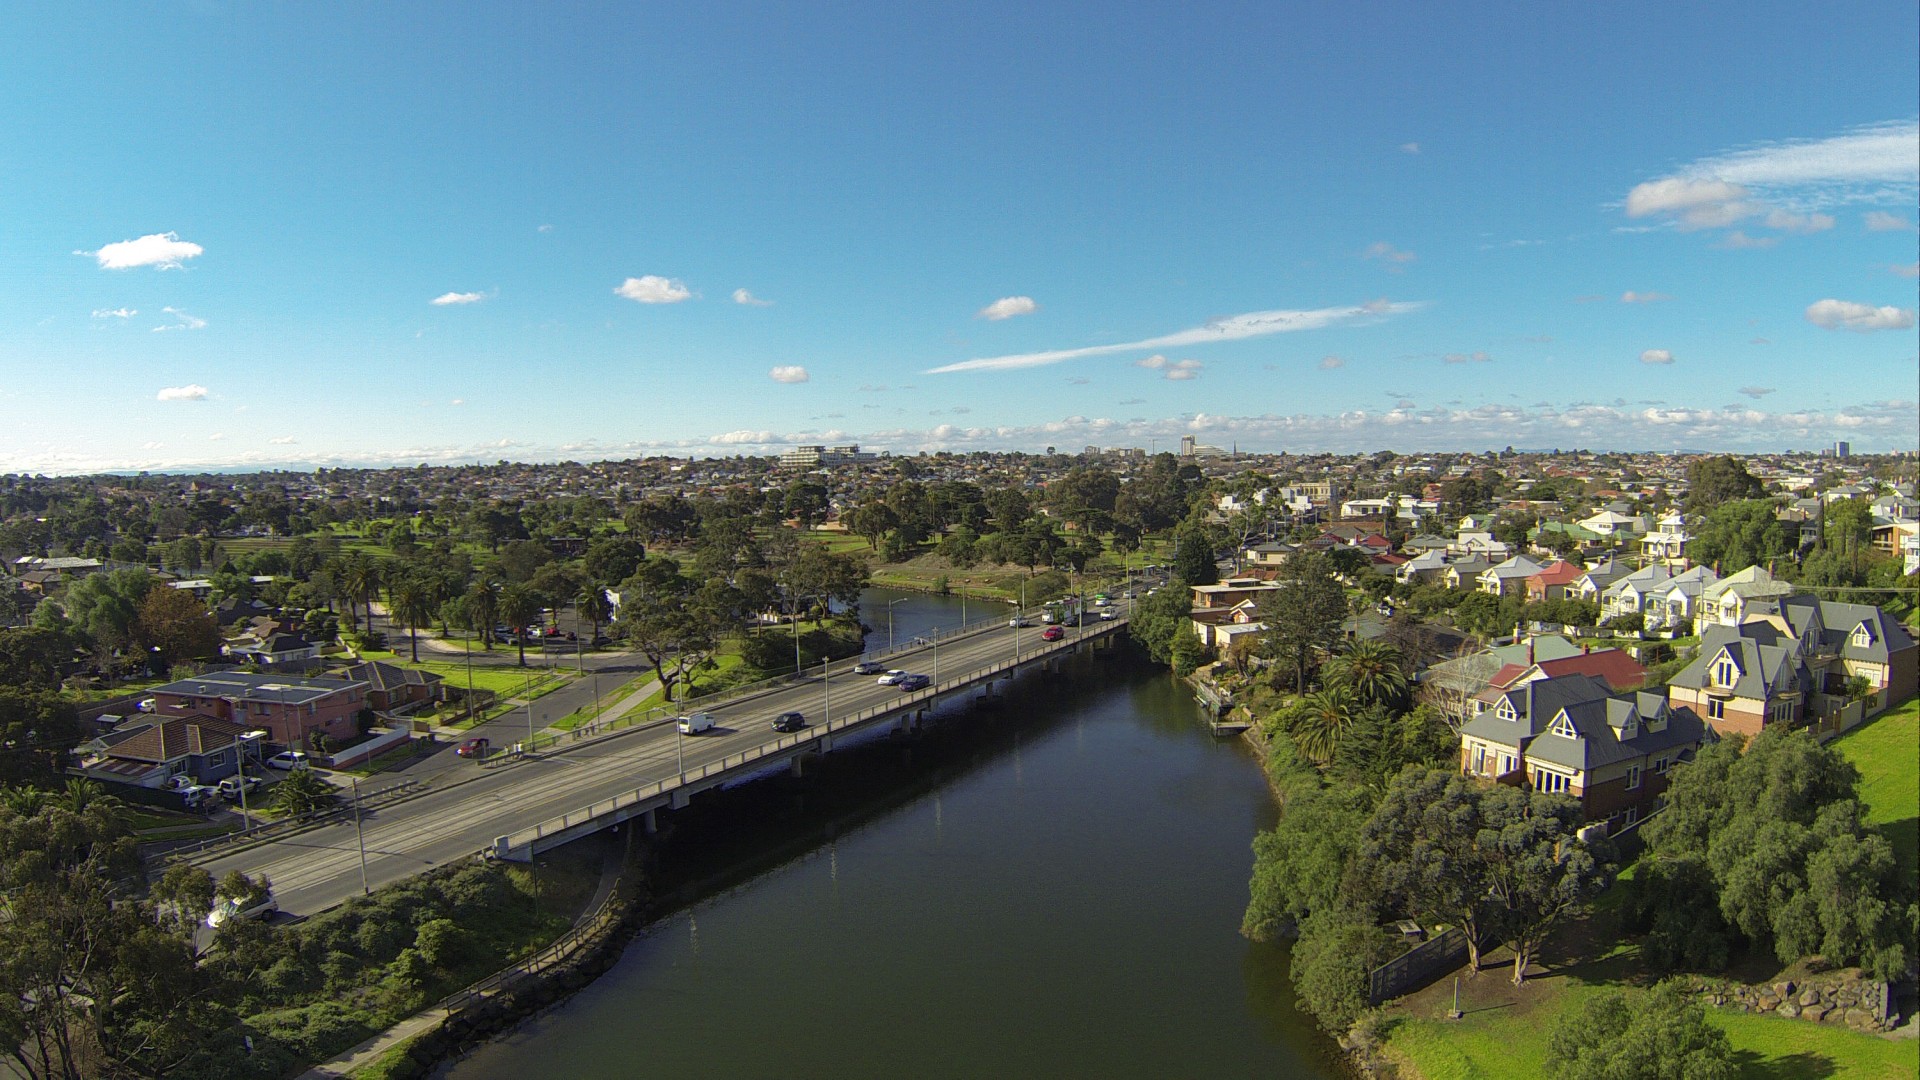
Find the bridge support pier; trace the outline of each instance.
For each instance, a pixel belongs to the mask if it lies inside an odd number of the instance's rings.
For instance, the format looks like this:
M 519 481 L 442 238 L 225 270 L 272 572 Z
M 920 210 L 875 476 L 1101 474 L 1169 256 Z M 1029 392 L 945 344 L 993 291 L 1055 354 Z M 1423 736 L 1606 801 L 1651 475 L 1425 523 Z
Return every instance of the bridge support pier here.
M 647 835 L 655 835 L 658 830 L 657 813 L 656 809 L 649 809 L 640 816 L 644 830 Z
M 677 789 L 669 793 L 669 809 L 683 809 L 690 803 L 690 794 L 683 789 Z

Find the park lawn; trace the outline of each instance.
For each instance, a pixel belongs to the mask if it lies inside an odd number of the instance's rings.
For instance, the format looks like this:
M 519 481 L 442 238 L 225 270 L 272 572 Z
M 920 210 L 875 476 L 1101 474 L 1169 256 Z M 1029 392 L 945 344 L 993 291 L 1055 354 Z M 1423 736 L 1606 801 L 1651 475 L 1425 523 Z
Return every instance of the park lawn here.
M 1409 1017 L 1392 1026 L 1384 1052 L 1413 1080 L 1526 1080 L 1546 1076 L 1547 1035 L 1557 1018 L 1603 988 L 1571 978 L 1531 979 L 1520 1006 L 1492 1007 L 1477 1011 L 1469 1004 L 1462 1021 Z M 1728 1034 L 1743 1080 L 1770 1080 L 1790 1076 L 1826 1076 L 1875 1080 L 1913 1076 L 1914 1044 L 1796 1020 L 1760 1016 L 1707 1007 L 1706 1017 Z M 1504 973 L 1488 970 L 1479 979 L 1504 979 Z
M 1859 796 L 1866 810 L 1865 822 L 1878 827 L 1892 845 L 1909 896 L 1920 882 L 1920 761 L 1915 748 L 1920 745 L 1920 698 L 1916 698 L 1837 738 L 1833 744 L 1861 773 Z

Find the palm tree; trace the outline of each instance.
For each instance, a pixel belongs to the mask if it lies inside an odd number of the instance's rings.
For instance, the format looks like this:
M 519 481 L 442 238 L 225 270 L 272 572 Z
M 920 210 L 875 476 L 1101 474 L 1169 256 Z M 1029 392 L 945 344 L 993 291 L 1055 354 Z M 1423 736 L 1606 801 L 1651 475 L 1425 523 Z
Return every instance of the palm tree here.
M 370 633 L 372 629 L 372 602 L 384 577 L 380 563 L 366 556 L 355 556 L 347 565 L 342 577 L 342 584 L 350 598 L 360 599 L 366 609 L 366 631 Z
M 1345 652 L 1333 658 L 1326 666 L 1329 680 L 1347 688 L 1364 704 L 1393 704 L 1402 700 L 1408 689 L 1408 681 L 1401 667 L 1401 657 L 1397 649 L 1389 643 L 1375 640 L 1360 640 L 1352 643 Z
M 432 586 L 418 575 L 406 575 L 389 583 L 389 600 L 392 618 L 409 628 L 411 659 L 416 665 L 419 661 L 417 631 L 419 626 L 431 622 L 436 607 Z
M 515 639 L 518 645 L 520 666 L 525 667 L 525 647 L 526 631 L 530 625 L 539 619 L 542 606 L 536 596 L 523 585 L 512 585 L 501 591 L 499 604 L 501 616 L 515 630 Z
M 590 583 L 576 600 L 576 615 L 589 619 L 592 629 L 592 641 L 598 639 L 601 625 L 609 620 L 612 612 L 611 604 L 601 586 Z
M 1343 685 L 1337 684 L 1304 696 L 1295 703 L 1289 716 L 1289 728 L 1303 754 L 1320 766 L 1326 766 L 1332 762 L 1341 740 L 1353 726 L 1358 707 L 1353 694 Z
M 479 630 L 484 649 L 490 651 L 493 638 L 493 628 L 501 615 L 501 589 L 498 582 L 484 578 L 475 582 L 467 594 L 469 619 Z

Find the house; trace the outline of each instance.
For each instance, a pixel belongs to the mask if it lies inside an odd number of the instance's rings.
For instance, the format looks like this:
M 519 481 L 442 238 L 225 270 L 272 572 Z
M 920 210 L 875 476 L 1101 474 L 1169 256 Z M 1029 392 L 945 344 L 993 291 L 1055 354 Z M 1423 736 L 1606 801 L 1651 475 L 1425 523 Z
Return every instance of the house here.
M 1526 556 L 1514 556 L 1484 571 L 1475 579 L 1479 591 L 1502 597 L 1523 591 L 1525 580 L 1541 572 L 1543 566 Z
M 1697 658 L 1670 681 L 1667 691 L 1669 702 L 1692 709 L 1721 733 L 1756 734 L 1765 726 L 1798 724 L 1807 718 L 1807 699 L 1815 681 L 1799 639 L 1770 623 L 1758 621 L 1739 626 L 1711 625 L 1703 629 Z
M 1686 545 L 1693 539 L 1686 531 L 1684 516 L 1676 510 L 1663 515 L 1658 521 L 1656 528 L 1641 537 L 1642 551 L 1650 560 L 1675 565 L 1684 565 L 1686 561 Z
M 1586 820 L 1606 823 L 1612 832 L 1635 824 L 1660 807 L 1673 765 L 1691 758 L 1713 734 L 1690 709 L 1674 705 L 1656 691 L 1613 697 L 1607 679 L 1583 673 L 1520 682 L 1461 728 L 1461 770 L 1464 774 L 1553 794 L 1563 794 L 1580 802 Z
M 306 639 L 304 635 L 274 620 L 265 620 L 270 627 L 253 629 L 223 645 L 222 650 L 228 658 L 236 663 L 255 664 L 262 666 L 283 666 L 319 659 L 321 646 Z
M 1601 594 L 1601 612 L 1602 622 L 1644 613 L 1648 598 L 1672 579 L 1673 573 L 1665 566 L 1656 564 L 1641 568 L 1614 580 Z
M 1713 583 L 1702 592 L 1695 622 L 1734 626 L 1742 624 L 1757 604 L 1789 595 L 1794 591 L 1789 583 L 1778 581 L 1763 567 L 1752 566 Z
M 1868 716 L 1913 697 L 1920 687 L 1920 648 L 1902 625 L 1876 606 L 1819 599 L 1799 594 L 1761 605 L 1749 617 L 1749 622 L 1767 622 L 1799 639 L 1817 680 L 1811 691 L 1831 695 L 1844 694 L 1844 683 L 1855 676 L 1864 677 L 1875 698 L 1865 712 Z
M 1251 578 L 1230 578 L 1216 584 L 1190 586 L 1192 594 L 1191 607 L 1196 610 L 1233 607 L 1244 600 L 1251 600 L 1260 595 L 1279 591 L 1283 586 Z
M 430 672 L 374 661 L 348 666 L 339 674 L 342 679 L 366 684 L 369 707 L 385 712 L 406 705 L 433 701 L 439 696 L 443 677 Z
M 155 714 L 164 717 L 208 715 L 268 731 L 271 742 L 291 746 L 304 744 L 316 731 L 332 739 L 345 739 L 357 734 L 359 713 L 369 708 L 366 683 L 332 678 L 296 677 L 230 671 L 210 673 L 161 685 L 148 692 L 155 702 Z
M 1571 674 L 1592 675 L 1606 680 L 1612 692 L 1617 693 L 1638 689 L 1645 684 L 1646 669 L 1623 649 L 1583 650 L 1573 655 L 1531 660 L 1524 663 L 1506 663 L 1489 679 L 1487 687 L 1474 696 L 1489 707 L 1502 695 L 1528 682 Z
M 238 771 L 241 735 L 253 730 L 250 726 L 204 715 L 151 719 L 147 723 L 127 725 L 93 741 L 79 769 L 89 777 L 150 788 L 165 788 L 174 775 L 188 775 L 198 784 L 211 784 Z
M 1242 552 L 1242 558 L 1245 563 L 1257 566 L 1279 566 L 1297 549 L 1293 545 L 1270 541 L 1247 546 Z
M 1608 586 L 1633 571 L 1630 566 L 1613 559 L 1607 559 L 1587 567 L 1569 589 L 1569 595 L 1577 599 L 1591 600 L 1599 603 Z
M 1449 567 L 1443 550 L 1428 549 L 1420 552 L 1396 568 L 1395 573 L 1396 580 L 1409 584 L 1423 584 L 1435 581 Z
M 1569 595 L 1569 591 L 1584 571 L 1580 566 L 1557 559 L 1523 581 L 1526 597 L 1529 602 L 1563 599 Z
M 1511 547 L 1504 542 L 1494 539 L 1490 533 L 1482 531 L 1463 531 L 1459 533 L 1449 547 L 1449 553 L 1458 556 L 1485 559 L 1491 562 L 1507 558 L 1511 551 Z
M 1231 605 L 1193 610 L 1190 614 L 1191 627 L 1203 645 L 1213 647 L 1225 654 L 1234 642 L 1248 635 L 1255 635 L 1267 628 L 1265 623 L 1260 620 L 1256 600 L 1244 599 Z
M 1492 562 L 1483 558 L 1463 557 L 1450 562 L 1437 576 L 1440 583 L 1451 589 L 1474 588 L 1480 575 L 1492 567 Z
M 1558 635 L 1538 635 L 1504 646 L 1498 646 L 1435 663 L 1420 678 L 1421 687 L 1434 689 L 1434 704 L 1457 720 L 1463 721 L 1472 715 L 1476 696 L 1488 687 L 1496 676 L 1510 668 L 1521 672 L 1538 664 L 1583 655 L 1581 647 Z
M 1717 581 L 1718 576 L 1710 567 L 1698 566 L 1674 575 L 1665 582 L 1648 590 L 1643 599 L 1644 624 L 1647 629 L 1675 629 L 1691 625 L 1694 619 L 1700 597 L 1707 588 Z
M 1603 538 L 1624 540 L 1643 535 L 1649 531 L 1649 523 L 1645 516 L 1623 514 L 1610 509 L 1601 511 L 1579 521 L 1577 525 Z

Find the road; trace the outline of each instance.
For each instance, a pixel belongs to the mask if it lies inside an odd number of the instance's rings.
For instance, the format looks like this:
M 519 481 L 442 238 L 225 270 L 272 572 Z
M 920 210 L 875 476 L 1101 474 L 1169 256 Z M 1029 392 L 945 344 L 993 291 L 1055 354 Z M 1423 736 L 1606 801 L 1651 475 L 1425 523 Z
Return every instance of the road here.
M 204 862 L 217 879 L 233 869 L 269 877 L 283 911 L 302 916 L 330 908 L 363 890 L 384 885 L 461 858 L 473 858 L 496 837 L 775 739 L 768 723 L 773 714 L 799 710 L 815 722 L 825 714 L 846 715 L 899 698 L 899 691 L 850 672 L 851 662 L 842 662 L 830 678 L 713 709 L 718 727 L 702 736 L 682 736 L 665 723 L 491 770 L 442 751 L 440 770 L 456 770 L 438 780 L 428 793 L 367 813 L 358 832 L 351 818 Z M 1041 645 L 1041 629 L 999 627 L 888 657 L 891 665 L 944 678 L 1028 653 Z M 556 718 L 570 710 L 557 701 L 548 707 Z M 458 777 L 461 768 L 473 770 L 470 780 Z M 584 690 L 577 686 L 548 697 Z M 1082 632 L 1069 628 L 1068 641 Z

